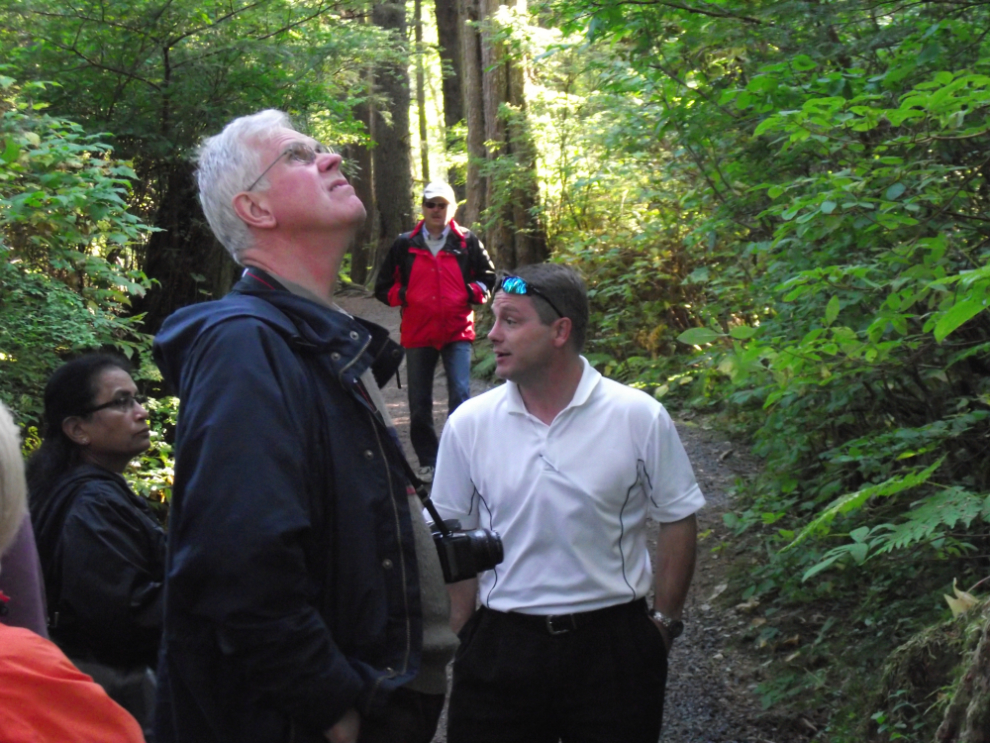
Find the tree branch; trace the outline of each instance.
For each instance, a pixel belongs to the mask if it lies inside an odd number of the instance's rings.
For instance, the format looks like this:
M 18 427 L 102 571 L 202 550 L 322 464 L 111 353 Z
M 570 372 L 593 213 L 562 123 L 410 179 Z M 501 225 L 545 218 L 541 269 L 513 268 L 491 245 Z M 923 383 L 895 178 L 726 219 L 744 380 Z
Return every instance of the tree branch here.
M 763 25 L 764 21 L 754 17 L 742 15 L 719 9 L 707 10 L 678 3 L 667 0 L 621 0 L 615 3 L 609 3 L 608 8 L 624 5 L 654 6 L 658 5 L 716 18 L 730 18 L 747 22 L 752 24 Z M 604 4 L 592 2 L 591 6 L 604 9 Z M 771 20 L 768 25 L 775 25 Z

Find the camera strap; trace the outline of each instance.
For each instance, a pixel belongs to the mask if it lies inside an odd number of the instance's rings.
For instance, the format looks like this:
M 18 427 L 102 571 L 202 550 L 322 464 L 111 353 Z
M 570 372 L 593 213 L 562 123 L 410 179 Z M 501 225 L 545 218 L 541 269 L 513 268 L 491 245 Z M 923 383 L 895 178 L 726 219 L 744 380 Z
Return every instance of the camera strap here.
M 397 459 L 401 464 L 403 471 L 423 505 L 430 515 L 439 531 L 445 536 L 449 536 L 452 532 L 437 511 L 431 499 L 427 485 L 415 474 L 405 455 L 392 435 L 385 436 L 396 451 Z

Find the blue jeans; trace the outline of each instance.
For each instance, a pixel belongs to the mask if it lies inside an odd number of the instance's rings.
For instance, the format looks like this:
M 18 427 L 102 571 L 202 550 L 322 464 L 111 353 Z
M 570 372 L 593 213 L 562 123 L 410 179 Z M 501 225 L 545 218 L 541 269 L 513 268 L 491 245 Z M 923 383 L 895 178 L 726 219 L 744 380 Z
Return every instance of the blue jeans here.
M 435 369 L 438 359 L 442 359 L 447 379 L 448 397 L 448 415 L 470 396 L 470 375 L 471 341 L 458 341 L 446 345 L 440 350 L 430 347 L 412 348 L 406 349 L 407 381 L 410 416 L 410 439 L 421 466 L 435 466 L 438 448 L 438 438 L 434 427 L 433 412 L 433 389 Z

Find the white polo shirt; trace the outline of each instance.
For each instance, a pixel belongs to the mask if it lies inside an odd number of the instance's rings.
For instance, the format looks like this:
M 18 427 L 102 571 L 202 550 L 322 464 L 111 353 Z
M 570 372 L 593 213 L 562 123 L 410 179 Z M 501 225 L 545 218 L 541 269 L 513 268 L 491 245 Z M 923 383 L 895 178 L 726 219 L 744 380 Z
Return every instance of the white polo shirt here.
M 460 519 L 463 529 L 481 527 L 499 532 L 506 552 L 503 563 L 479 575 L 481 602 L 492 609 L 542 615 L 588 611 L 644 597 L 652 588 L 652 570 L 645 529 L 647 514 L 662 523 L 680 520 L 699 510 L 705 502 L 676 429 L 662 405 L 645 393 L 602 377 L 582 356 L 584 371 L 571 403 L 548 425 L 528 413 L 516 385 L 510 382 L 463 403 L 448 420 L 441 439 L 431 499 L 443 517 Z

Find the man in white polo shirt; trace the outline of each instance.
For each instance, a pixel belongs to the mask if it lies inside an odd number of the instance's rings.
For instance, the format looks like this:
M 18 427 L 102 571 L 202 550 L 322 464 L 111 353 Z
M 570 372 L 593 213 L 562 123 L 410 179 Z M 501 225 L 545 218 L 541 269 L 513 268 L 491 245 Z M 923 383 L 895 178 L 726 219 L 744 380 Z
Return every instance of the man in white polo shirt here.
M 499 280 L 493 305 L 495 323 L 489 335 L 497 358 L 496 372 L 506 384 L 462 404 L 448 422 L 442 436 L 432 498 L 444 519 L 460 519 L 462 527 L 497 530 L 504 541 L 505 561 L 476 579 L 452 585 L 452 625 L 462 641 L 455 660 L 448 726 L 448 743 L 639 743 L 656 743 L 660 733 L 668 650 L 682 629 L 681 612 L 694 570 L 697 511 L 705 502 L 673 423 L 662 406 L 648 395 L 600 376 L 581 355 L 588 321 L 587 292 L 580 275 L 566 266 L 543 264 L 523 267 Z M 646 539 L 647 516 L 661 523 L 653 571 Z

